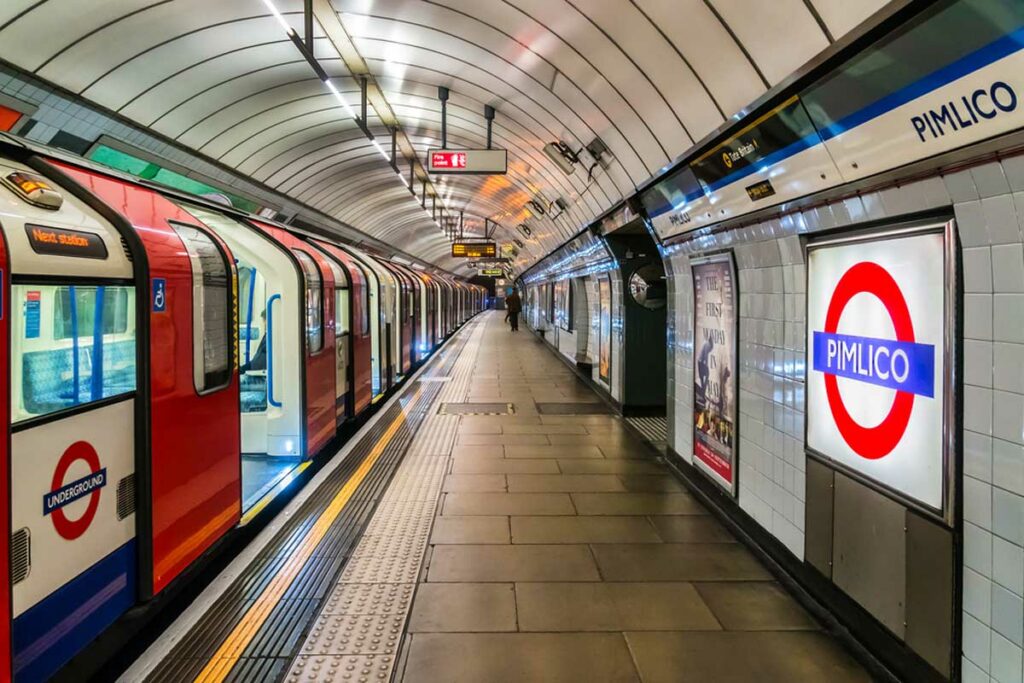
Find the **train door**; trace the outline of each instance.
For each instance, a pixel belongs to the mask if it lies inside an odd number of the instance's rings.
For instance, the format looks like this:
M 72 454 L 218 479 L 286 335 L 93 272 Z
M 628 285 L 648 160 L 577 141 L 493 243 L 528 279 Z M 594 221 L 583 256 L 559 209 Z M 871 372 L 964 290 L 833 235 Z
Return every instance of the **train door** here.
M 4 293 L 2 317 L 9 326 L 10 390 L 9 398 L 10 481 L 18 484 L 1 490 L 10 497 L 10 579 L 14 678 L 21 680 L 45 680 L 136 602 L 137 548 L 134 490 L 137 442 L 136 409 L 139 369 L 136 339 L 135 271 L 114 225 L 69 192 L 53 189 L 26 168 L 0 161 L 4 210 L 1 222 L 6 244 L 5 280 L 10 276 L 10 289 Z
M 393 274 L 399 286 L 398 293 L 400 303 L 398 307 L 399 321 L 397 326 L 399 343 L 398 364 L 399 374 L 403 376 L 407 374 L 411 368 L 413 360 L 413 349 L 415 333 L 416 309 L 416 301 L 411 278 L 400 264 L 393 263 L 385 263 L 387 267 Z
M 334 323 L 332 331 L 335 339 L 335 365 L 336 417 L 339 424 L 345 419 L 347 398 L 351 388 L 350 375 L 351 336 L 350 331 L 350 293 L 348 278 L 343 269 L 332 258 L 326 258 L 327 262 L 332 271 L 334 282 L 333 294 L 334 298 Z
M 305 243 L 292 238 L 291 251 L 298 264 L 303 275 L 305 312 L 305 401 L 307 430 L 306 457 L 312 457 L 319 453 L 336 434 L 336 413 L 334 312 L 335 306 L 333 273 L 322 255 Z
M 433 287 L 425 275 L 419 274 L 422 317 L 421 315 L 421 331 L 419 349 L 421 359 L 427 356 L 435 344 L 435 310 L 436 302 L 433 296 Z
M 387 390 L 386 370 L 386 355 L 385 336 L 381 323 L 382 318 L 381 305 L 381 288 L 377 274 L 361 260 L 357 259 L 358 265 L 363 273 L 368 285 L 368 308 L 372 346 L 371 364 L 372 370 L 372 394 L 374 403 Z
M 147 482 L 136 486 L 137 490 L 150 492 L 150 500 L 139 502 L 144 510 L 148 504 L 148 523 L 140 523 L 138 534 L 151 542 L 152 567 L 143 567 L 139 577 L 140 594 L 145 598 L 162 590 L 239 520 L 241 511 L 240 430 L 236 365 L 237 343 L 234 328 L 236 275 L 230 251 L 207 226 L 152 190 L 84 169 L 66 168 L 66 172 L 124 215 L 144 249 L 151 294 L 138 310 L 148 321 L 149 456 Z
M 294 260 L 285 249 L 267 234 L 230 216 L 191 204 L 181 204 L 186 212 L 213 230 L 229 247 L 237 266 L 238 288 L 239 387 L 242 496 L 243 511 L 251 509 L 296 467 L 305 455 L 304 329 L 296 321 L 305 320 L 305 296 L 300 275 Z
M 409 363 L 410 367 L 418 360 L 421 347 L 423 346 L 422 323 L 424 315 L 424 309 L 422 303 L 422 295 L 423 283 L 412 270 L 404 266 L 399 266 L 398 270 L 404 275 L 408 287 L 407 298 L 408 303 L 406 316 L 409 332 L 408 342 L 409 348 Z
M 342 301 L 336 308 L 336 320 L 342 321 L 349 335 L 344 340 L 349 347 L 349 397 L 347 401 L 348 416 L 353 417 L 362 412 L 372 401 L 372 341 L 370 331 L 369 289 L 365 274 L 353 257 L 332 244 L 313 239 L 314 244 L 326 254 L 333 263 L 337 265 L 348 281 L 348 301 Z
M 369 267 L 375 269 L 379 281 L 381 285 L 381 312 L 382 316 L 381 325 L 384 332 L 385 342 L 386 375 L 387 381 L 384 389 L 388 389 L 396 383 L 399 375 L 401 342 L 400 337 L 401 304 L 400 285 L 393 273 L 371 257 L 366 257 Z

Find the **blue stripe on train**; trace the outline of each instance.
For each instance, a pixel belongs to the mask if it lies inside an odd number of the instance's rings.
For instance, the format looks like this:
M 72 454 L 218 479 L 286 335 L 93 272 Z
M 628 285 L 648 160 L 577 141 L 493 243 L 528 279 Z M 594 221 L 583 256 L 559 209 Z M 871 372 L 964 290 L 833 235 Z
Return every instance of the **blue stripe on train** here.
M 45 681 L 134 604 L 136 589 L 135 556 L 135 541 L 132 540 L 113 552 L 15 619 L 13 625 L 14 669 L 16 683 Z

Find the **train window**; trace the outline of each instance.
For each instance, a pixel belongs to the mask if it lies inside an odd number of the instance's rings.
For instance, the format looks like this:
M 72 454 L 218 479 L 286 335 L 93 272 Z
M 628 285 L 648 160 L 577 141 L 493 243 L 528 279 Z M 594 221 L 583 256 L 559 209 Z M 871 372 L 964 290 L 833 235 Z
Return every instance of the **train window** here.
M 349 283 L 347 273 L 337 264 L 333 258 L 326 259 L 332 273 L 335 287 L 334 291 L 335 301 L 334 316 L 334 332 L 336 337 L 349 333 Z
M 362 338 L 370 334 L 370 292 L 371 284 L 368 276 L 365 270 L 361 266 L 357 266 L 360 270 L 363 276 L 363 295 L 361 303 L 363 314 L 359 322 L 360 327 L 359 334 Z
M 178 224 L 172 224 L 190 258 L 192 268 L 193 292 L 193 374 L 196 391 L 202 395 L 225 387 L 229 384 L 233 367 L 233 310 L 231 273 L 227 258 L 217 243 L 206 233 L 195 227 Z
M 308 353 L 313 354 L 320 352 L 323 348 L 324 342 L 323 317 L 323 293 L 322 280 L 319 268 L 310 255 L 303 251 L 292 249 L 303 271 L 305 283 L 306 330 Z
M 68 339 L 75 335 L 75 330 L 92 330 L 95 324 L 96 306 L 95 288 L 66 286 L 57 288 L 53 311 L 54 339 Z M 105 288 L 104 296 L 100 299 L 101 311 L 102 334 L 114 334 L 127 332 L 129 314 L 127 288 Z M 71 301 L 74 293 L 75 300 Z
M 14 423 L 132 392 L 136 389 L 135 291 L 133 287 L 114 285 L 90 285 L 16 284 L 11 287 L 12 305 L 12 419 Z
M 336 336 L 341 336 L 349 332 L 349 290 L 344 288 L 335 288 L 336 303 L 335 308 L 335 330 Z

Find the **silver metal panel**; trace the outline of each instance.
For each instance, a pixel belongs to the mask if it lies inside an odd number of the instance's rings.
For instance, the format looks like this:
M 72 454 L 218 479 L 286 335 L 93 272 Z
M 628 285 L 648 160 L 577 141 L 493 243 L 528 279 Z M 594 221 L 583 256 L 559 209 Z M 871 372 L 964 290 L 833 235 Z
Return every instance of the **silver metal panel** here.
M 952 531 L 908 510 L 907 517 L 906 607 L 906 643 L 947 678 L 950 674 L 953 630 L 954 596 L 954 565 L 956 561 Z
M 834 503 L 833 580 L 836 585 L 862 606 L 902 640 L 905 632 L 906 587 L 906 536 L 905 525 L 906 507 L 849 477 L 837 472 L 835 476 Z
M 805 545 L 805 560 L 827 578 L 832 579 L 833 525 L 834 481 L 834 470 L 821 462 L 808 457 L 806 468 Z

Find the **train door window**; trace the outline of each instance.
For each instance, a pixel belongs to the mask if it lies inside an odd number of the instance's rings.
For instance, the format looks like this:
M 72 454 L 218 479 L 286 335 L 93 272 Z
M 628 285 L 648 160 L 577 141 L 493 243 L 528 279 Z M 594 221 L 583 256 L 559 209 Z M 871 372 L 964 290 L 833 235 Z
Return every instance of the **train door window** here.
M 341 336 L 349 333 L 349 290 L 346 288 L 335 288 L 336 305 L 335 308 L 336 313 L 335 328 L 336 336 Z
M 335 284 L 335 336 L 339 337 L 349 333 L 350 329 L 349 314 L 350 316 L 349 301 L 350 294 L 348 276 L 346 272 L 332 260 L 327 259 L 333 273 Z
M 234 322 L 232 295 L 231 270 L 226 256 L 218 244 L 206 233 L 195 227 L 172 223 L 189 256 L 192 265 L 193 321 L 193 372 L 195 388 L 202 395 L 228 386 L 233 369 L 233 334 L 231 328 Z
M 11 287 L 13 323 L 12 335 L 12 422 L 19 422 L 132 392 L 136 389 L 135 289 L 119 285 L 31 284 L 16 284 Z
M 362 266 L 356 264 L 363 276 L 363 296 L 361 301 L 363 314 L 358 322 L 359 328 L 359 336 L 364 337 L 370 334 L 370 307 L 371 285 L 370 280 Z
M 298 260 L 304 274 L 305 284 L 306 330 L 308 351 L 311 355 L 319 352 L 323 349 L 324 341 L 323 319 L 322 280 L 318 266 L 308 253 L 296 249 L 292 251 Z

